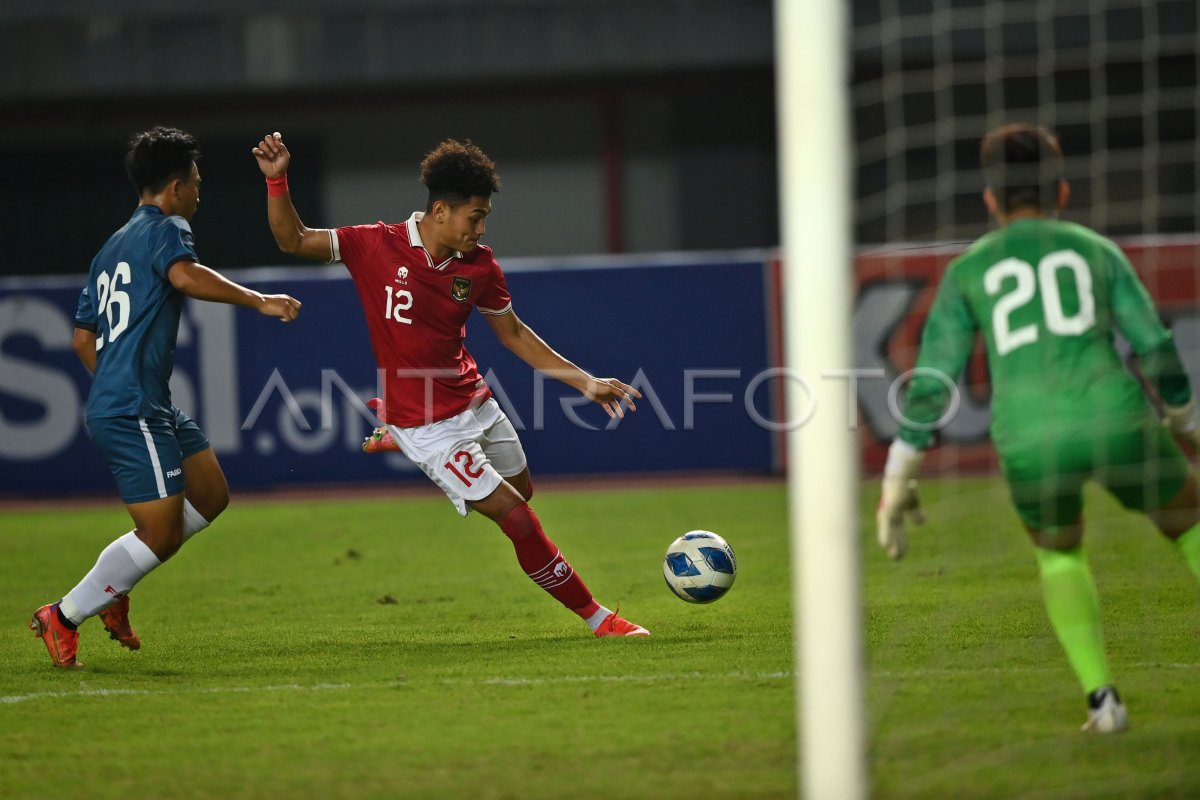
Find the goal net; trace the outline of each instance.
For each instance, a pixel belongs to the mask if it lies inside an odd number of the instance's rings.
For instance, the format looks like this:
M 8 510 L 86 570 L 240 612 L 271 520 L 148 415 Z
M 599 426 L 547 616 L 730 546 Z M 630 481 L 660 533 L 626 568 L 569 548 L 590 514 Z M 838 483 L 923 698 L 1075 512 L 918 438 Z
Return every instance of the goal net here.
M 985 130 L 1007 122 L 1032 121 L 1056 130 L 1064 147 L 1066 175 L 1074 190 L 1069 217 L 1111 236 L 1194 233 L 1200 213 L 1200 144 L 1197 93 L 1198 62 L 1197 5 L 1190 0 L 1129 0 L 1060 2 L 959 0 L 884 1 L 854 3 L 852 100 L 856 142 L 856 238 L 863 243 L 933 241 L 976 237 L 987 221 L 978 198 L 983 185 L 978 166 L 978 144 Z

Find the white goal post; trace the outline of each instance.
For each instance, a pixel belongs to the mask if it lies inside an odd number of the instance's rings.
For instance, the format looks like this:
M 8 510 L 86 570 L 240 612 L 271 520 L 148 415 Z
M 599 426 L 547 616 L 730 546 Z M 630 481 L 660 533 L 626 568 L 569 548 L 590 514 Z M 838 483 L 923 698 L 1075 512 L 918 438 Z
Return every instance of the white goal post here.
M 850 381 L 834 377 L 852 366 L 851 319 L 853 278 L 849 197 L 851 193 L 851 141 L 848 117 L 848 20 L 840 0 L 775 0 L 776 77 L 785 330 L 785 364 L 789 371 L 787 420 L 806 422 L 788 432 L 788 478 L 794 608 L 799 784 L 805 798 L 859 800 L 867 796 L 857 500 L 858 460 L 856 440 L 848 420 Z

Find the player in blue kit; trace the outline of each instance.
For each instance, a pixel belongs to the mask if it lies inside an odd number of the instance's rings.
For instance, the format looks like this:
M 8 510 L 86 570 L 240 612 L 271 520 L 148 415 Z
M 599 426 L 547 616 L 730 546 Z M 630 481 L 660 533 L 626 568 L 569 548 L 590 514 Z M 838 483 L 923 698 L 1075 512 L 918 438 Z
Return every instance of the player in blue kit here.
M 37 609 L 29 627 L 44 640 L 56 668 L 77 667 L 78 625 L 98 613 L 110 635 L 126 648 L 137 649 L 141 641 L 128 623 L 129 592 L 138 581 L 174 554 L 195 533 L 209 525 L 228 503 L 228 486 L 215 455 L 197 424 L 172 404 L 169 387 L 177 333 L 184 297 L 246 306 L 287 323 L 297 317 L 301 303 L 288 295 L 264 295 L 232 282 L 199 263 L 189 222 L 197 210 L 201 178 L 196 162 L 200 155 L 195 138 L 179 129 L 159 127 L 132 136 L 125 159 L 126 170 L 140 198 L 132 218 L 108 240 L 92 262 L 76 315 L 74 351 L 95 376 L 85 409 L 89 435 L 107 459 L 136 528 L 104 548 L 92 570 L 58 602 Z

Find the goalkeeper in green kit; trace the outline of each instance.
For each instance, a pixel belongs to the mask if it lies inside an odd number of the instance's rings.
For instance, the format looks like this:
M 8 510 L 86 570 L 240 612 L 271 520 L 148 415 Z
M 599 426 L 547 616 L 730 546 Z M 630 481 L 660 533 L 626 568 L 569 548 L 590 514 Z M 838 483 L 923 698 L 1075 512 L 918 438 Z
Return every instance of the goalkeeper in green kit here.
M 1142 511 L 1177 548 L 1200 580 L 1200 517 L 1196 476 L 1171 434 L 1194 444 L 1200 437 L 1200 414 L 1176 347 L 1126 256 L 1114 243 L 1082 226 L 1056 219 L 1070 192 L 1062 174 L 1062 155 L 1056 136 L 1042 128 L 1017 123 L 987 133 L 980 151 L 987 185 L 983 199 L 999 227 L 978 240 L 948 267 L 925 326 L 915 376 L 909 386 L 901 431 L 889 450 L 877 520 L 878 541 L 894 560 L 906 550 L 905 513 L 920 522 L 915 480 L 923 452 L 950 402 L 950 383 L 962 372 L 978 332 L 985 342 L 993 390 L 991 433 L 1016 510 L 1033 540 L 1048 617 L 1088 698 L 1088 717 L 1084 731 L 1115 732 L 1128 728 L 1126 710 L 1113 684 L 1104 649 L 1097 595 L 1082 547 L 1082 484 L 1095 479 L 1127 508 Z M 1124 368 L 1113 344 L 1118 331 L 1129 341 L 1165 410 L 1166 425 L 1154 414 L 1138 380 Z

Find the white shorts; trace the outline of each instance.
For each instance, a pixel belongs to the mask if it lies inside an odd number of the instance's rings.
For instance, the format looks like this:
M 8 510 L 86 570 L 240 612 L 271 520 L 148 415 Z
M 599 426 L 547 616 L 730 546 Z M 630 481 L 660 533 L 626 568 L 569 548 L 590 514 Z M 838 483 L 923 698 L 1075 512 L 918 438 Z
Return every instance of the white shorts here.
M 415 463 L 442 489 L 461 515 L 466 516 L 470 510 L 467 503 L 484 499 L 499 487 L 504 478 L 516 476 L 526 469 L 527 461 L 515 429 L 494 398 L 490 398 L 477 408 L 467 410 L 453 417 L 422 426 L 405 428 L 388 426 L 394 438 L 406 456 Z

